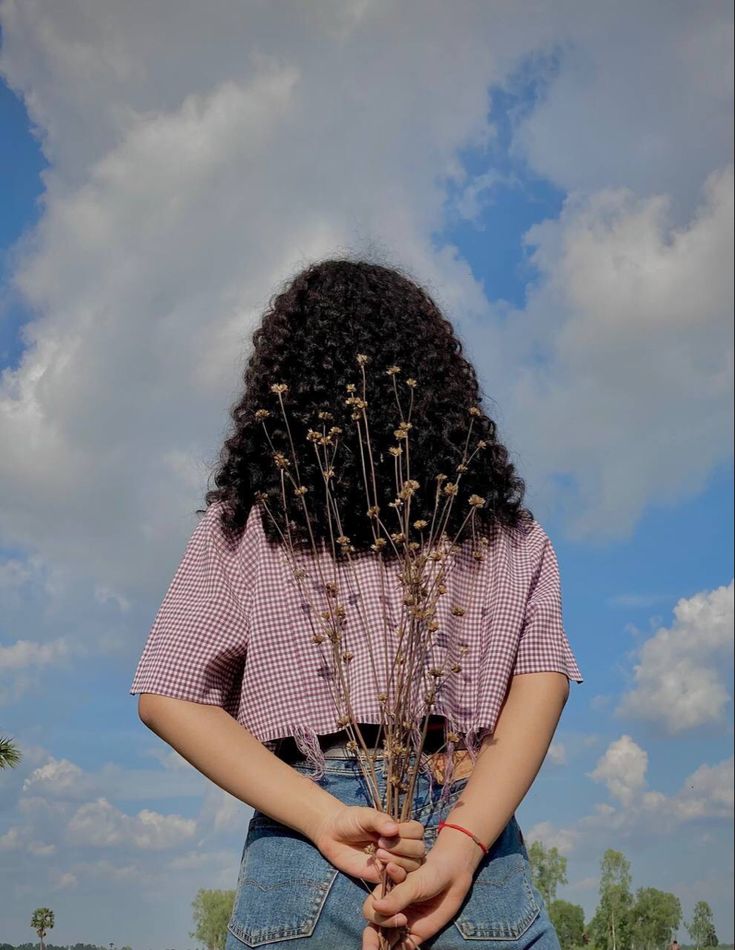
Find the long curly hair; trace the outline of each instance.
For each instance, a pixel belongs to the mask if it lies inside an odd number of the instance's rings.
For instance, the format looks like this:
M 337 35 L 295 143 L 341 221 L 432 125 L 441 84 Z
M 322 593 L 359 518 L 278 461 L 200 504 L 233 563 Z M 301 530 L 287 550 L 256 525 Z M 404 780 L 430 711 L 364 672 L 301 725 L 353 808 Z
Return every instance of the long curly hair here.
M 390 367 L 400 367 L 403 412 L 409 400 L 405 380 L 414 378 L 410 439 L 410 476 L 422 486 L 411 498 L 411 518 L 432 519 L 437 475 L 455 482 L 472 417 L 472 449 L 479 439 L 486 442 L 463 473 L 446 524 L 447 535 L 454 537 L 465 519 L 473 493 L 487 502 L 475 510 L 475 517 L 488 528 L 497 523 L 515 526 L 534 517 L 522 504 L 525 486 L 496 435 L 496 423 L 482 410 L 478 379 L 452 326 L 424 288 L 397 269 L 362 260 L 330 259 L 308 265 L 271 297 L 261 321 L 252 336 L 253 346 L 245 367 L 242 396 L 230 407 L 231 431 L 220 451 L 213 474 L 216 487 L 206 492 L 206 506 L 222 501 L 221 523 L 230 533 L 242 531 L 254 502 L 264 493 L 270 507 L 279 508 L 282 516 L 292 518 L 292 512 L 283 512 L 281 472 L 274 461 L 274 448 L 288 456 L 291 439 L 296 447 L 300 484 L 306 486 L 313 537 L 330 548 L 323 467 L 306 438 L 310 429 L 324 431 L 319 412 L 332 413 L 329 424 L 342 427 L 332 487 L 343 533 L 349 537 L 353 554 L 365 551 L 375 542 L 374 525 L 369 517 L 362 455 L 350 408 L 345 404 L 352 384 L 359 395 L 363 379 L 356 355 L 366 354 L 368 418 L 378 500 L 384 524 L 397 531 L 386 512 L 397 494 L 394 456 L 388 449 L 396 444 L 395 430 L 400 420 Z M 263 511 L 263 527 L 269 542 L 282 543 L 280 531 Z M 272 384 L 286 384 L 285 401 L 290 438 Z M 270 410 L 265 433 L 262 409 Z M 392 557 L 392 545 L 385 546 L 384 557 Z

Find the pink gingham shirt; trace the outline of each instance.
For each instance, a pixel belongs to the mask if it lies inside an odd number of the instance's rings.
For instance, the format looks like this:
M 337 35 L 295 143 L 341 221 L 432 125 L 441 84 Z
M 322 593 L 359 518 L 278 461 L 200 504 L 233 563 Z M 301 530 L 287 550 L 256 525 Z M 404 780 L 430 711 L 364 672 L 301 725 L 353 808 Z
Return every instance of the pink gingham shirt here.
M 377 683 L 386 681 L 383 608 L 394 630 L 401 618 L 402 589 L 397 579 L 398 562 L 381 567 L 374 554 L 335 566 L 328 552 L 300 554 L 310 575 L 299 584 L 283 547 L 271 547 L 265 536 L 259 506 L 252 506 L 241 538 L 231 545 L 220 527 L 220 502 L 208 508 L 194 529 L 147 638 L 129 693 L 150 692 L 222 707 L 267 746 L 275 749 L 275 740 L 290 735 L 313 761 L 320 762 L 317 736 L 340 729 L 334 696 L 326 672 L 330 643 L 316 644 L 309 612 L 325 610 L 326 602 L 315 561 L 321 561 L 321 581 L 335 579 L 346 614 L 342 646 L 354 654 L 347 667 L 352 704 L 358 722 L 381 722 Z M 529 527 L 497 527 L 478 562 L 465 544 L 454 552 L 435 614 L 439 624 L 427 669 L 457 657 L 457 643 L 466 643 L 460 670 L 441 682 L 434 711 L 473 748 L 494 727 L 512 674 L 557 670 L 578 683 L 583 681 L 563 625 L 559 570 L 554 547 L 540 524 L 535 519 Z M 455 604 L 465 608 L 463 617 L 451 612 Z

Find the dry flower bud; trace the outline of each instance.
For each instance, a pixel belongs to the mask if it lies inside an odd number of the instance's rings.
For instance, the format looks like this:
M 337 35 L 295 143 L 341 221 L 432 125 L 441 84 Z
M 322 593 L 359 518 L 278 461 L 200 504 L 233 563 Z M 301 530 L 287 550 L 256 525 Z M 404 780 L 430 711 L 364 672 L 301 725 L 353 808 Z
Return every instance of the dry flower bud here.
M 432 677 L 441 677 L 443 674 L 443 670 L 435 667 L 430 669 L 429 672 Z
M 477 444 L 477 448 L 481 449 L 486 447 L 488 443 L 484 440 L 479 440 Z
M 449 731 L 446 737 L 448 742 L 456 743 L 460 740 L 460 736 L 457 732 Z
M 377 552 L 381 550 L 387 543 L 385 538 L 380 537 L 376 539 L 374 543 L 371 545 L 371 549 Z
M 368 356 L 365 354 L 357 354 L 356 360 L 359 365 L 365 365 L 368 361 Z
M 339 535 L 336 539 L 337 543 L 341 545 L 346 545 L 350 543 L 350 538 L 347 536 L 343 535 Z
M 256 421 L 261 421 L 266 418 L 270 416 L 270 411 L 266 409 L 261 408 L 256 410 L 255 415 Z
M 346 714 L 341 716 L 337 720 L 337 725 L 341 727 L 346 727 L 350 722 L 350 716 Z
M 345 747 L 351 752 L 357 751 L 358 747 L 358 743 L 354 739 L 350 739 L 345 743 Z
M 456 467 L 456 470 L 460 472 L 464 472 L 468 471 L 468 466 L 464 463 L 458 463 Z
M 346 385 L 346 391 L 349 392 L 355 392 L 356 388 L 355 384 L 351 383 L 347 384 Z
M 351 651 L 345 651 L 347 652 L 343 653 L 342 658 L 344 662 L 350 662 L 354 655 Z
M 413 522 L 413 527 L 418 530 L 420 530 L 428 526 L 428 522 L 424 519 L 418 519 Z
M 324 420 L 332 419 L 334 415 L 330 412 L 325 410 L 318 411 L 318 418 Z
M 444 481 L 446 480 L 448 476 L 446 474 L 440 473 L 435 476 L 435 480 L 439 482 Z
M 386 703 L 388 698 L 387 694 L 382 692 L 378 694 L 378 701 L 381 703 Z
M 306 486 L 301 485 L 294 488 L 294 494 L 297 496 L 302 496 L 307 493 L 308 489 Z
M 288 459 L 283 453 L 279 452 L 273 453 L 273 458 L 276 463 L 277 467 L 283 469 L 287 468 L 290 463 Z
M 469 414 L 476 417 L 481 415 L 481 413 L 480 409 L 476 406 L 472 406 L 469 410 Z
M 428 622 L 427 627 L 430 631 L 435 631 L 439 628 L 439 624 L 436 620 L 432 620 Z
M 312 429 L 308 429 L 306 437 L 308 441 L 315 442 L 321 441 L 322 435 L 319 431 Z
M 406 385 L 410 387 L 411 388 L 415 388 L 417 384 L 417 380 L 414 377 L 410 377 L 406 379 Z
M 486 503 L 486 499 L 476 494 L 474 494 L 469 497 L 468 504 L 474 507 L 483 507 Z
M 396 457 L 402 454 L 403 450 L 401 446 L 397 445 L 398 446 L 390 446 L 388 450 L 390 454 Z
M 379 513 L 379 506 L 373 505 L 368 508 L 367 513 L 368 517 L 372 518 L 376 518 Z
M 389 375 L 394 375 L 400 372 L 400 367 L 396 365 L 394 365 L 389 367 L 385 372 Z
M 465 608 L 458 605 L 454 605 L 451 609 L 451 613 L 456 616 L 463 616 L 465 613 Z
M 312 642 L 319 644 L 325 641 L 325 637 L 321 634 L 316 633 L 318 634 L 314 634 L 312 638 Z
M 458 492 L 458 487 L 455 483 L 447 482 L 443 489 L 444 493 L 448 495 L 456 495 Z
M 287 384 L 283 383 L 275 383 L 277 384 L 272 384 L 270 388 L 271 392 L 278 394 L 286 392 L 288 388 Z
M 456 673 L 461 671 L 462 667 L 459 664 L 455 663 L 450 666 L 451 671 Z

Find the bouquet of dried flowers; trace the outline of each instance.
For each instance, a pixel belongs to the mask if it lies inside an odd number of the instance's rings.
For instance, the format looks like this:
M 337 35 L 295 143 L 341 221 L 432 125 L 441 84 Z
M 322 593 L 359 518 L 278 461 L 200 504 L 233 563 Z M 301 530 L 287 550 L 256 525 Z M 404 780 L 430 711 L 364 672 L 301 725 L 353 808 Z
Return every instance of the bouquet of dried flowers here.
M 307 429 L 307 437 L 321 470 L 332 566 L 331 577 L 327 578 L 312 528 L 308 486 L 302 483 L 287 405 L 288 385 L 276 382 L 270 389 L 277 398 L 278 427 L 287 434 L 285 451 L 274 444 L 268 422 L 275 414 L 267 408 L 256 409 L 255 420 L 261 422 L 280 478 L 280 512 L 267 492 L 257 492 L 256 499 L 277 527 L 290 568 L 310 609 L 305 581 L 315 569 L 324 601 L 316 610 L 309 609 L 312 643 L 322 652 L 335 705 L 337 725 L 349 733 L 348 749 L 354 752 L 376 807 L 400 822 L 409 819 L 429 721 L 444 682 L 461 671 L 467 644 L 455 637 L 441 664 L 433 663 L 432 652 L 438 628 L 437 605 L 448 589 L 446 584 L 456 550 L 469 534 L 473 559 L 484 561 L 485 534 L 476 532 L 476 515 L 487 499 L 473 493 L 468 500 L 468 511 L 453 539 L 448 537 L 447 525 L 463 473 L 487 443 L 480 439 L 470 452 L 474 418 L 482 414 L 476 406 L 469 407 L 466 440 L 454 480 L 442 472 L 435 477 L 432 519 L 411 517 L 412 501 L 423 488 L 411 473 L 411 433 L 416 378 L 401 379 L 401 368 L 395 365 L 385 368 L 393 388 L 398 418 L 392 445 L 380 448 L 372 445 L 367 396 L 366 354 L 356 354 L 362 385 L 348 384 L 344 401 L 354 422 L 365 493 L 365 515 L 370 521 L 373 537 L 369 553 L 385 571 L 385 550 L 391 546 L 402 591 L 402 608 L 397 630 L 386 621 L 382 630 L 365 629 L 363 641 L 369 653 L 380 717 L 377 744 L 368 749 L 351 702 L 350 665 L 354 652 L 346 638 L 347 610 L 340 586 L 337 562 L 351 568 L 356 585 L 360 578 L 354 568 L 355 547 L 344 533 L 334 486 L 338 451 L 346 436 L 330 411 L 318 411 L 316 427 Z M 387 451 L 394 459 L 395 497 L 390 503 L 392 525 L 387 525 L 380 507 L 374 459 L 376 451 Z M 386 777 L 384 794 L 380 792 L 374 763 L 378 747 L 382 752 Z M 460 737 L 445 728 L 445 742 L 436 753 L 453 748 Z M 315 558 L 299 559 L 299 535 Z M 466 612 L 465 605 L 452 604 L 451 615 L 461 618 Z M 392 884 L 383 867 L 382 894 Z M 376 662 L 378 650 L 382 651 L 382 666 Z M 444 765 L 445 782 L 452 768 Z

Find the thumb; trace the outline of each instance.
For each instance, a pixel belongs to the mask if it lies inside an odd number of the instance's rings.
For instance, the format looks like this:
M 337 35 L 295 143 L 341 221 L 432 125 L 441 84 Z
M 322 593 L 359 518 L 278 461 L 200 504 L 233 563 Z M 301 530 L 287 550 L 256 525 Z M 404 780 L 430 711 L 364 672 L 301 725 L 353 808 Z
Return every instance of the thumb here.
M 373 907 L 382 916 L 390 916 L 399 912 L 421 897 L 421 884 L 416 881 L 419 870 L 410 875 L 401 883 L 394 884 L 389 893 L 382 897 L 373 898 Z

